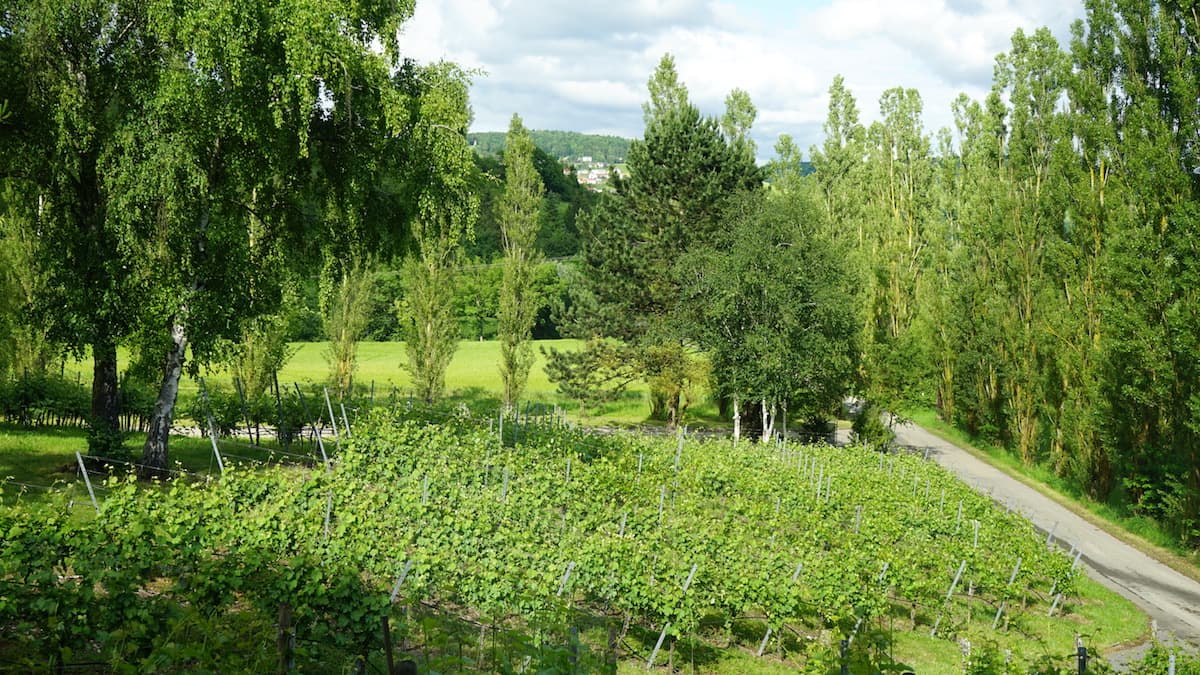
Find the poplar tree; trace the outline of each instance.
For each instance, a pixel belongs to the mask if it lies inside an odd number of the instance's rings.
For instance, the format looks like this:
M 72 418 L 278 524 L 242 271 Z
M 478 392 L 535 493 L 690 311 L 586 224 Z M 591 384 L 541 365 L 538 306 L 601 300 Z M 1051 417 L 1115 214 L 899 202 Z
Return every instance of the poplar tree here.
M 514 114 L 507 135 L 504 155 L 505 189 L 500 201 L 500 224 L 504 255 L 498 317 L 498 334 L 501 352 L 500 370 L 502 381 L 504 406 L 510 410 L 516 405 L 526 384 L 533 357 L 531 334 L 539 302 L 533 284 L 533 276 L 540 259 L 536 246 L 544 187 L 533 163 L 534 144 L 519 116 Z

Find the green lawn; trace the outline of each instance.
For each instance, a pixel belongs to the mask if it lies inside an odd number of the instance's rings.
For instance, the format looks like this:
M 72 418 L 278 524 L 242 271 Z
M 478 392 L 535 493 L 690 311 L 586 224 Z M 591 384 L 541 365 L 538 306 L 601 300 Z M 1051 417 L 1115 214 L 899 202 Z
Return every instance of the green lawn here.
M 577 402 L 563 398 L 544 371 L 545 359 L 541 349 L 573 350 L 583 344 L 578 339 L 534 341 L 535 359 L 524 396 L 524 400 L 559 406 L 566 409 L 572 418 L 590 424 L 626 426 L 663 424 L 648 418 L 650 410 L 647 385 L 641 381 L 633 383 L 618 400 L 582 415 Z M 452 398 L 493 401 L 498 405 L 501 391 L 498 341 L 461 341 L 446 374 L 447 393 Z M 374 385 L 377 396 L 389 395 L 394 386 L 401 397 L 411 392 L 411 378 L 402 366 L 406 359 L 403 342 L 359 342 L 355 380 L 356 388 L 369 388 Z M 282 386 L 294 383 L 322 383 L 328 381 L 329 367 L 325 358 L 327 343 L 293 343 L 294 354 L 277 376 Z M 684 424 L 695 427 L 721 426 L 715 405 L 705 397 L 690 406 Z M 228 368 L 205 369 L 201 374 L 210 385 L 232 387 Z M 90 360 L 67 362 L 64 370 L 68 376 L 81 378 L 85 383 L 90 377 Z M 185 375 L 180 387 L 181 397 L 190 398 L 198 392 L 198 382 Z M 122 366 L 128 362 L 128 353 L 122 349 L 118 356 Z

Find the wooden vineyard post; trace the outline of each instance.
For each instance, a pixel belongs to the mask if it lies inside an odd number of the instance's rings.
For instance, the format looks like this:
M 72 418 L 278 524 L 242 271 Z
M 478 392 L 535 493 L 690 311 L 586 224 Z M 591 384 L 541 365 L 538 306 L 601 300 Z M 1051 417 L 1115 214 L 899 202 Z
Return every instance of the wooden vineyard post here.
M 290 447 L 290 434 L 286 434 L 283 405 L 277 374 L 273 372 L 272 379 L 273 391 L 277 406 L 277 415 L 276 440 L 285 448 Z M 288 438 L 286 444 L 283 438 Z
M 294 639 L 291 629 L 292 607 L 287 603 L 280 603 L 278 610 L 278 622 L 277 647 L 279 655 L 278 672 L 284 674 L 290 672 L 294 667 L 293 655 Z
M 386 671 L 388 675 L 392 675 L 395 671 L 393 651 L 393 647 L 391 639 L 389 623 L 389 617 L 385 615 L 381 617 L 382 635 L 384 643 L 386 663 Z

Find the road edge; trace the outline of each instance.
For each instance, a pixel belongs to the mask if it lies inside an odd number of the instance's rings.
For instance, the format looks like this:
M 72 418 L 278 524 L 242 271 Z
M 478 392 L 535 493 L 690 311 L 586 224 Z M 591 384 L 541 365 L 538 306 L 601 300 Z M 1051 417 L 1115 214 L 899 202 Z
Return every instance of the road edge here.
M 1195 581 L 1200 582 L 1200 568 L 1173 552 L 1163 548 L 1094 513 L 1076 500 L 1033 478 L 1012 470 L 1008 467 L 994 461 L 990 454 L 967 442 L 949 437 L 940 430 L 908 421 L 908 423 L 921 428 L 946 442 L 958 447 L 979 460 L 1040 493 L 1089 523 L 1126 544 L 1175 571 Z

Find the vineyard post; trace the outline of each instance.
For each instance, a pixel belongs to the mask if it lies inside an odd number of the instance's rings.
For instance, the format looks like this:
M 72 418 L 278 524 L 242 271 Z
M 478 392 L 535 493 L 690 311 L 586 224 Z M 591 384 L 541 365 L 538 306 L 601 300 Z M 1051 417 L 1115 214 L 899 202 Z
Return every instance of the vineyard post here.
M 936 637 L 937 630 L 940 625 L 940 621 L 947 605 L 950 603 L 954 591 L 966 567 L 966 560 L 960 562 L 960 566 L 948 591 L 945 599 L 933 626 L 930 633 L 930 637 Z
M 330 534 L 330 521 L 331 517 L 333 493 L 331 491 L 327 493 L 327 499 L 324 520 L 324 541 L 328 542 Z
M 276 431 L 276 439 L 286 447 L 290 447 L 291 433 L 285 433 L 286 429 L 282 400 L 282 396 L 278 380 L 277 373 L 272 373 L 272 378 L 273 392 L 276 399 L 278 420 Z M 287 444 L 282 443 L 283 437 L 287 437 Z
M 335 443 L 337 447 L 340 447 L 340 435 L 337 428 L 336 419 L 331 403 L 327 387 L 323 388 L 325 403 L 326 401 L 331 426 L 334 432 L 335 438 Z
M 422 481 L 422 492 L 421 505 L 424 506 L 428 503 L 429 491 L 429 479 L 428 474 L 424 474 Z
M 392 675 L 395 671 L 393 652 L 393 647 L 390 634 L 389 618 L 386 614 L 381 617 L 382 635 L 385 649 L 386 667 L 386 674 Z
M 1052 526 L 1052 527 L 1047 534 L 1047 537 L 1045 543 L 1046 546 L 1049 547 L 1053 541 L 1054 535 L 1058 524 L 1057 520 Z
M 1050 608 L 1047 615 L 1048 617 L 1052 617 L 1059 604 L 1061 600 L 1063 595 L 1062 593 L 1059 593 L 1054 596 L 1054 599 Z
M 1084 675 L 1086 673 L 1089 659 L 1086 647 L 1084 645 L 1081 637 L 1077 635 L 1076 638 L 1076 652 L 1078 671 L 1080 675 Z
M 567 587 L 571 574 L 575 567 L 575 562 L 573 561 L 569 561 L 555 596 L 560 599 Z
M 389 599 L 389 605 L 395 602 L 402 584 L 405 580 L 415 562 L 415 559 L 407 559 L 405 564 L 392 589 Z
M 220 453 L 217 441 L 214 421 L 210 412 L 207 416 L 209 431 L 209 435 L 212 447 L 220 473 L 223 475 L 224 471 L 223 459 Z
M 660 497 L 658 509 L 658 523 L 660 527 L 662 523 L 664 506 L 666 491 L 666 486 L 662 485 L 660 488 Z
M 973 548 L 978 548 L 978 541 L 980 524 L 979 520 L 976 519 L 972 521 L 973 523 L 974 533 Z
M 1176 655 L 1173 651 L 1169 654 L 1168 667 L 1168 675 L 1176 675 Z
M 854 533 L 857 534 L 859 533 L 863 510 L 863 505 L 858 505 L 856 508 L 855 524 L 854 529 Z
M 841 675 L 849 675 L 849 666 L 847 660 L 849 641 L 844 639 L 839 642 L 840 664 L 840 671 Z
M 332 473 L 331 463 L 324 447 L 322 437 L 320 433 L 317 433 L 316 437 L 318 448 L 321 454 L 322 460 L 326 468 L 328 474 Z
M 277 635 L 277 646 L 279 653 L 279 672 L 285 674 L 294 669 L 293 651 L 294 647 L 294 635 L 291 630 L 292 609 L 289 603 L 281 603 L 278 608 Z
M 756 654 L 757 657 L 761 657 L 763 654 L 772 634 L 773 630 L 769 625 L 767 630 Z M 789 583 L 794 584 L 797 580 L 803 568 L 803 562 L 799 562 L 790 579 Z
M 958 511 L 957 513 L 955 531 L 957 532 L 961 524 L 963 505 L 963 501 L 964 500 L 960 499 L 958 505 Z
M 298 383 L 293 382 L 293 385 L 297 393 L 303 415 L 303 419 L 310 419 L 309 411 L 308 410 L 306 400 Z M 314 422 L 313 431 L 314 436 L 319 433 Z
M 98 503 L 89 477 L 87 469 L 80 453 L 76 451 L 75 455 L 92 503 L 98 515 L 99 512 Z
M 351 437 L 351 430 L 350 425 L 348 421 L 345 407 L 344 402 L 340 402 L 339 404 L 341 411 L 342 418 L 346 436 L 349 438 Z
M 206 413 L 209 430 L 209 435 L 213 450 L 219 469 L 222 475 L 224 472 L 223 460 L 220 453 L 216 437 L 215 423 L 211 411 L 211 407 L 203 378 L 201 377 L 198 381 L 201 398 Z
M 664 626 L 647 663 L 647 670 L 651 669 L 659 651 L 664 641 L 671 624 L 668 621 Z M 687 591 L 691 583 L 698 568 L 698 564 L 694 563 L 682 587 L 682 595 L 686 596 Z
M 678 440 L 674 463 L 674 473 L 678 474 L 680 470 L 681 455 L 684 442 L 684 437 L 686 433 L 686 427 L 680 429 L 678 436 Z
M 1006 585 L 1006 589 L 1011 587 L 1015 580 L 1022 564 L 1022 558 L 1019 556 L 1008 581 Z M 996 630 L 1003 612 L 1006 606 L 1006 601 L 1002 601 L 995 616 L 992 626 L 992 631 Z
M 244 390 L 240 378 L 234 377 L 233 381 L 240 400 L 241 408 L 244 420 L 245 421 L 248 435 L 248 442 L 257 444 L 254 434 L 251 427 L 251 422 Z

